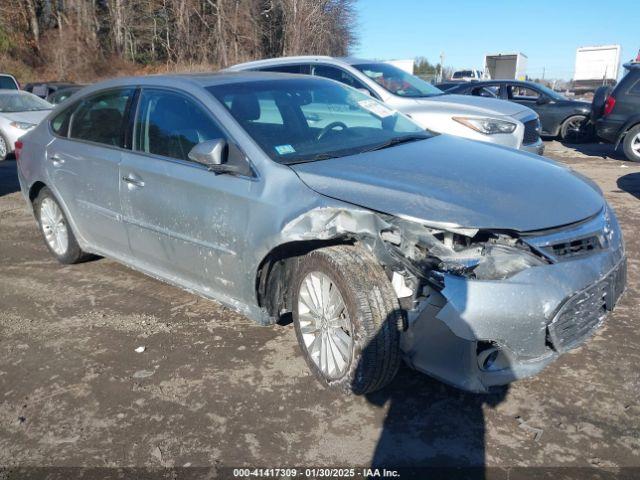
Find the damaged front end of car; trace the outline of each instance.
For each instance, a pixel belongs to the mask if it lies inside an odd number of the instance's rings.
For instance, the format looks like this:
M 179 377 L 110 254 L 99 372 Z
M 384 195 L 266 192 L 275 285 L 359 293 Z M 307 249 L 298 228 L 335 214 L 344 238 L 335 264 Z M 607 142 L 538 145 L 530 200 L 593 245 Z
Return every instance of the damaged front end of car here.
M 283 232 L 289 240 L 338 239 L 355 242 L 372 252 L 384 268 L 395 290 L 404 313 L 404 322 L 401 346 L 406 362 L 414 368 L 465 390 L 485 393 L 492 387 L 536 374 L 563 352 L 581 344 L 602 325 L 606 313 L 612 309 L 624 288 L 626 280 L 626 262 L 620 229 L 612 211 L 607 206 L 597 216 L 578 223 L 553 230 L 530 232 L 500 231 L 430 223 L 417 219 L 388 215 L 362 209 L 319 208 L 300 216 L 285 227 Z

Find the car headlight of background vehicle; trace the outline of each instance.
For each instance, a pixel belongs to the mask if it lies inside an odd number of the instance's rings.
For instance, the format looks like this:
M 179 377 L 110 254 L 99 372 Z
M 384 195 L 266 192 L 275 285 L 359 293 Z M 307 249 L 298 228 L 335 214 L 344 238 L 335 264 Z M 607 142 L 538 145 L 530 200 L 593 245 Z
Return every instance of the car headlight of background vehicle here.
M 17 128 L 23 130 L 28 130 L 36 126 L 36 124 L 31 123 L 27 122 L 13 121 L 9 123 L 12 127 Z
M 457 117 L 451 117 L 457 122 L 467 127 L 479 132 L 487 135 L 498 134 L 509 134 L 514 132 L 518 124 L 509 121 L 487 118 Z

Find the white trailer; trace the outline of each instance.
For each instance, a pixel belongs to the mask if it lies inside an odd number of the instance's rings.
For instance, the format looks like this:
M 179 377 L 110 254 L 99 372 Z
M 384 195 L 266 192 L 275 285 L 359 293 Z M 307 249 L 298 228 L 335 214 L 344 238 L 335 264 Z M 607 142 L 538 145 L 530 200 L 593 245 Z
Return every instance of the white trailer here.
M 577 48 L 573 81 L 573 89 L 586 91 L 594 89 L 602 85 L 612 85 L 616 83 L 619 73 L 621 53 L 621 49 L 620 45 L 604 45 L 600 46 L 590 46 Z
M 487 79 L 507 79 L 526 80 L 526 68 L 528 57 L 522 53 L 499 53 L 485 55 L 484 62 L 484 74 Z

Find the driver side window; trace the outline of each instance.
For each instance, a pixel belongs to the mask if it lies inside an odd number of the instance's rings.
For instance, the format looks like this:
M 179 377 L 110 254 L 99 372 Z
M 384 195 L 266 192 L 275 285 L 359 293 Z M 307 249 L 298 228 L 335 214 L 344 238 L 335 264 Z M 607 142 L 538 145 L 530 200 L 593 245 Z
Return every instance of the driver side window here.
M 203 109 L 193 101 L 180 94 L 163 90 L 144 89 L 141 94 L 139 106 L 135 124 L 135 150 L 142 152 L 188 161 L 188 154 L 195 145 L 202 142 L 227 137 L 220 128 Z

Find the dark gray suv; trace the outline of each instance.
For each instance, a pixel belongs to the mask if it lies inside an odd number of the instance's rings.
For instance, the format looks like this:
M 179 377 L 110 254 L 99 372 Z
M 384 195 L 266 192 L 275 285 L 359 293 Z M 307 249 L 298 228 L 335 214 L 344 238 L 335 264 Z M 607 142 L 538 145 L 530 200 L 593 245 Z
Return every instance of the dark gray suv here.
M 631 161 L 640 162 L 640 62 L 635 62 L 624 65 L 628 72 L 609 95 L 601 107 L 594 107 L 596 130 L 598 137 L 614 144 L 616 149 L 622 142 L 625 155 Z

